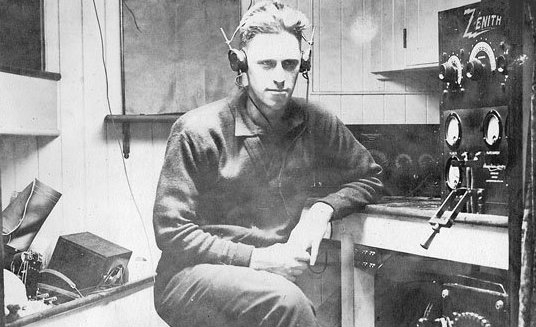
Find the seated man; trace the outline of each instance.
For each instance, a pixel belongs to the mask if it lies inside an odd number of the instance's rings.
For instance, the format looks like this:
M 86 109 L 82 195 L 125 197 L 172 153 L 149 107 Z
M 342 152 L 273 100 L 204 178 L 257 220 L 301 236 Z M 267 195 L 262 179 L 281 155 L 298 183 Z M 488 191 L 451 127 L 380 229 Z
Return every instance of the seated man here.
M 301 39 L 308 20 L 303 14 L 280 3 L 271 1 L 257 4 L 245 14 L 240 24 L 241 50 L 247 58 L 240 63 L 239 70 L 246 73 L 247 80 L 229 97 L 186 113 L 173 125 L 168 141 L 165 159 L 158 185 L 154 210 L 154 225 L 157 243 L 163 254 L 158 265 L 155 289 L 155 305 L 160 316 L 171 326 L 318 326 L 312 304 L 293 282 L 308 266 L 315 263 L 320 242 L 328 227 L 330 219 L 339 218 L 373 201 L 378 195 L 382 185 L 377 177 L 381 171 L 368 152 L 336 117 L 318 107 L 292 97 L 302 58 Z M 331 191 L 316 198 L 307 214 L 301 214 L 316 185 Z

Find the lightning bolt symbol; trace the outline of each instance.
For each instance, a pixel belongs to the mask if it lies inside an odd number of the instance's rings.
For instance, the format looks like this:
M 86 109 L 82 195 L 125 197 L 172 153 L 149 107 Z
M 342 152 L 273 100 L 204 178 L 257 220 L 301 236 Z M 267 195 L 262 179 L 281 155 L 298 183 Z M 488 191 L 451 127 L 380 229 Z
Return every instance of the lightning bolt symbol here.
M 485 30 L 477 32 L 469 32 L 470 27 L 472 22 L 474 18 L 475 8 L 469 8 L 464 11 L 464 15 L 471 14 L 471 16 L 467 25 L 465 31 L 463 35 L 464 38 L 473 38 L 477 37 L 477 36 L 489 31 L 490 30 Z
M 466 31 L 463 36 L 463 37 L 468 38 L 474 38 L 480 35 L 489 31 L 490 30 L 481 30 L 483 31 L 475 32 L 468 32 Z

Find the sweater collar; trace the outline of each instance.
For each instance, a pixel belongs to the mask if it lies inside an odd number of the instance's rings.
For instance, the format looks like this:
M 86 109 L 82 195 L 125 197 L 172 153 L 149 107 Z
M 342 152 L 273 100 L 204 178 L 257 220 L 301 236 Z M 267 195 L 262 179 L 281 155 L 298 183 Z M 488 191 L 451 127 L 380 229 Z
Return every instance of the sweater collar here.
M 253 136 L 265 134 L 269 132 L 263 127 L 255 123 L 247 112 L 246 106 L 247 96 L 247 88 L 235 88 L 231 95 L 227 99 L 230 108 L 235 120 L 235 136 Z M 283 121 L 287 122 L 288 129 L 287 131 L 289 132 L 296 128 L 301 126 L 305 121 L 305 115 L 304 108 L 291 98 L 283 116 Z
M 246 106 L 246 102 L 248 98 L 246 88 L 235 88 L 227 100 L 235 121 L 235 136 L 253 136 L 265 134 L 268 132 L 267 130 L 253 121 L 247 111 Z M 287 131 L 289 132 L 303 125 L 305 121 L 305 112 L 304 108 L 291 98 L 283 116 L 283 120 L 287 123 L 288 128 Z

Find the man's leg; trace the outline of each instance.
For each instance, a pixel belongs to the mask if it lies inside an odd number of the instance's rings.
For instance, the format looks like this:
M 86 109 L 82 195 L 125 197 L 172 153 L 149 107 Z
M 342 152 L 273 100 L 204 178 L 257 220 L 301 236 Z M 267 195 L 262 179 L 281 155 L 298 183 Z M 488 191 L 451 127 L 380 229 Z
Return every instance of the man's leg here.
M 193 267 L 188 267 L 169 278 L 158 276 L 155 288 L 155 305 L 160 315 L 170 326 L 177 327 L 197 326 L 210 327 L 247 327 L 256 326 L 277 327 L 312 327 L 317 326 L 314 310 L 310 301 L 295 284 L 278 275 L 263 271 L 257 271 L 250 268 L 233 266 L 201 264 Z

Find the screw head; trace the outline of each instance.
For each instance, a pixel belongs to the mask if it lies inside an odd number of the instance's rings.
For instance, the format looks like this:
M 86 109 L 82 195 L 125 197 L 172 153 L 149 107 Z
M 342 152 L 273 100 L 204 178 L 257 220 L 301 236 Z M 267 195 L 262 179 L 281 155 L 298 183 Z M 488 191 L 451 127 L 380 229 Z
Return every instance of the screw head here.
M 442 298 L 445 298 L 449 296 L 449 291 L 448 289 L 444 289 L 443 291 L 442 289 L 442 295 L 441 293 Z
M 502 300 L 498 300 L 495 304 L 495 309 L 498 310 L 502 310 L 504 307 L 504 302 Z

